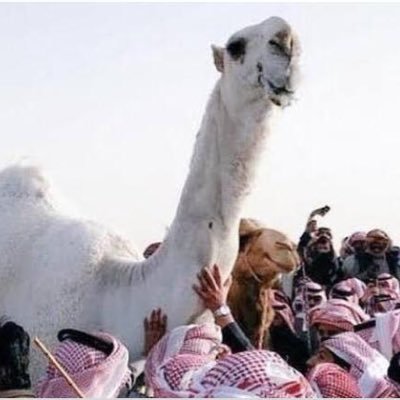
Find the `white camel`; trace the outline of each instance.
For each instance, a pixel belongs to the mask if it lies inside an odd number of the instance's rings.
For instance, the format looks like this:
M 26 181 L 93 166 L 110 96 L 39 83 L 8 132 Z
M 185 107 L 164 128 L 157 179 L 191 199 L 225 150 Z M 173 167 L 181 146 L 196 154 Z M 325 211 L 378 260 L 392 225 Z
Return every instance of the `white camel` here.
M 242 205 L 250 190 L 257 162 L 268 134 L 268 121 L 274 110 L 289 104 L 294 91 L 298 64 L 299 44 L 289 25 L 279 17 L 273 17 L 261 23 L 241 30 L 229 39 L 225 48 L 213 47 L 214 62 L 221 75 L 212 93 L 198 134 L 187 180 L 184 186 L 175 218 L 162 245 L 156 253 L 144 262 L 139 260 L 129 243 L 93 222 L 70 217 L 57 206 L 47 181 L 36 167 L 12 166 L 0 172 L 0 311 L 9 315 L 26 327 L 31 334 L 40 336 L 46 343 L 54 343 L 57 331 L 66 327 L 106 330 L 120 338 L 128 347 L 133 360 L 142 354 L 143 342 L 143 320 L 155 307 L 162 307 L 169 319 L 169 328 L 194 320 L 204 312 L 192 288 L 196 275 L 202 267 L 216 263 L 221 267 L 225 278 L 231 272 L 238 250 L 238 231 Z

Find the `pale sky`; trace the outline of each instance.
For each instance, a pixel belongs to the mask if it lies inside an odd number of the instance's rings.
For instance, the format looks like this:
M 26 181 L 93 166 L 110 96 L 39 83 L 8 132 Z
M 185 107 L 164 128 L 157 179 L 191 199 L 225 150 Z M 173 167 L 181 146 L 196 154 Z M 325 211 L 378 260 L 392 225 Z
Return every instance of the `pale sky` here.
M 399 99 L 400 85 L 400 5 L 330 4 L 73 4 L 0 4 L 0 168 L 26 157 L 45 168 L 57 188 L 84 216 L 105 224 L 127 237 L 141 249 L 151 242 L 162 238 L 174 215 L 186 174 L 195 136 L 209 95 L 218 77 L 212 62 L 210 47 L 212 43 L 223 45 L 233 32 L 274 15 L 284 17 L 298 33 L 303 49 L 302 63 L 303 79 L 297 102 L 283 112 L 271 136 L 252 195 L 243 214 L 261 220 L 269 226 L 282 230 L 296 240 L 301 233 L 310 209 L 328 204 L 332 210 L 322 223 L 332 228 L 337 241 L 355 230 L 367 230 L 377 227 L 387 230 L 396 242 L 400 242 L 400 159 Z

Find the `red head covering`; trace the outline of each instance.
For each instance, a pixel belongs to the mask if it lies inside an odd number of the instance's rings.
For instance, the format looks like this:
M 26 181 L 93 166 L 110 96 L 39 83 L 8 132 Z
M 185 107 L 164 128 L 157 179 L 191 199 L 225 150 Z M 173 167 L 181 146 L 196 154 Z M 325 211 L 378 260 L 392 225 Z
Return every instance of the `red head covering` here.
M 355 232 L 348 238 L 348 242 L 350 246 L 352 246 L 354 242 L 359 241 L 365 241 L 366 239 L 367 234 L 364 232 Z
M 334 285 L 330 293 L 330 298 L 341 298 L 351 302 L 358 305 L 360 300 L 363 296 L 366 289 L 366 285 L 360 280 L 356 278 L 349 278 Z
M 310 310 L 310 321 L 311 325 L 315 325 L 322 324 L 336 327 L 345 331 L 352 331 L 355 325 L 359 324 L 368 320 L 370 317 L 357 305 L 341 299 L 329 299 L 328 301 Z
M 380 352 L 389 360 L 390 360 L 392 356 L 400 351 L 400 309 L 386 313 L 375 315 L 375 324 L 373 327 L 369 327 L 362 330 L 357 331 L 357 334 L 365 340 L 372 347 Z
M 212 356 L 212 349 L 221 344 L 221 332 L 215 325 L 205 324 L 206 325 L 178 327 L 168 334 L 151 350 L 145 366 L 145 373 L 148 386 L 153 389 L 156 397 L 313 397 L 314 394 L 305 378 L 301 374 L 290 367 L 275 353 L 264 351 L 254 351 L 231 354 L 220 360 L 215 361 L 215 352 Z
M 128 367 L 128 350 L 116 339 L 110 335 L 103 333 L 97 333 L 94 335 L 102 338 L 113 344 L 113 352 L 108 356 L 103 352 L 75 342 L 71 340 L 65 340 L 59 345 L 55 353 L 55 357 L 86 397 L 94 397 L 113 398 L 118 396 L 120 389 L 130 380 L 130 373 Z M 69 385 L 53 364 L 49 364 L 45 376 L 40 379 L 36 389 L 37 396 L 42 398 L 63 397 L 76 397 L 76 394 Z
M 149 353 L 145 366 L 145 371 L 146 383 L 154 392 L 155 397 L 191 397 L 191 391 L 189 387 L 193 374 L 200 369 L 209 369 L 215 364 L 215 354 L 213 350 L 222 344 L 222 336 L 220 328 L 213 324 L 204 324 L 202 325 L 193 325 L 183 326 L 176 328 L 162 338 Z
M 327 300 L 326 299 L 326 295 L 324 289 L 321 285 L 317 283 L 312 281 L 309 281 L 305 283 L 305 287 L 308 294 L 315 294 L 320 295 L 323 301 Z
M 391 395 L 393 391 L 393 387 L 389 382 L 387 378 L 387 372 L 389 364 L 385 357 L 366 343 L 360 336 L 352 332 L 346 332 L 334 336 L 324 341 L 321 345 L 330 351 L 350 365 L 350 373 L 357 381 L 363 398 L 364 397 L 387 397 Z
M 259 350 L 231 354 L 220 361 L 211 369 L 205 375 L 194 389 L 201 389 L 196 393 L 196 397 L 214 397 L 212 398 L 231 397 L 289 398 L 312 398 L 316 397 L 314 392 L 305 377 L 297 371 L 289 366 L 279 355 L 274 352 Z
M 308 373 L 307 377 L 313 389 L 319 397 L 330 398 L 361 398 L 362 396 L 359 388 L 356 379 L 338 365 L 333 363 L 319 363 Z
M 388 273 L 383 273 L 378 276 L 378 287 L 381 289 L 389 289 L 394 291 L 400 294 L 400 285 L 398 279 Z

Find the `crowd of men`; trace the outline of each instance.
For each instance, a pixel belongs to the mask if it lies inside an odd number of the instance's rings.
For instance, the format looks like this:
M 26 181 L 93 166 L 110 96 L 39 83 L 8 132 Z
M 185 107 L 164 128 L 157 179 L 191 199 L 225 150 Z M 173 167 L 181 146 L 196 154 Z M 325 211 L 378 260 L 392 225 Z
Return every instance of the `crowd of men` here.
M 298 251 L 302 261 L 295 275 L 292 293 L 286 293 L 278 286 L 271 288 L 267 300 L 274 311 L 266 349 L 257 349 L 233 317 L 226 303 L 231 280 L 223 281 L 218 266 L 205 267 L 193 288 L 203 303 L 214 315 L 214 323 L 181 326 L 169 331 L 167 316 L 160 310 L 154 310 L 144 322 L 145 340 L 143 355 L 146 360 L 143 372 L 136 373 L 129 363 L 128 349 L 117 338 L 105 333 L 90 333 L 69 329 L 61 330 L 58 335 L 59 344 L 53 354 L 65 373 L 51 361 L 42 378 L 32 387 L 29 371 L 30 337 L 23 328 L 10 320 L 0 320 L 0 397 L 151 397 L 318 397 L 355 398 L 400 397 L 400 249 L 394 246 L 388 234 L 379 229 L 351 234 L 343 240 L 339 254 L 335 253 L 331 229 L 318 227 L 314 217 L 328 213 L 329 206 L 312 212 L 298 244 Z M 148 247 L 145 255 L 149 256 L 158 246 Z

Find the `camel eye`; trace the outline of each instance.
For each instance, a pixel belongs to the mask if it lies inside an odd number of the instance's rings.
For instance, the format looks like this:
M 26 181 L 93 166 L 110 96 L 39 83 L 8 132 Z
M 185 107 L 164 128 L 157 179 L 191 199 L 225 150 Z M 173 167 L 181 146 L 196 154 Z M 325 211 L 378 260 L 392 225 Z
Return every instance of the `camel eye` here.
M 275 244 L 276 247 L 279 248 L 290 251 L 292 251 L 292 247 L 289 244 L 282 242 L 277 241 Z
M 246 49 L 246 41 L 243 37 L 239 39 L 235 40 L 228 44 L 227 49 L 228 53 L 229 53 L 233 60 L 237 60 L 241 57 L 244 56 Z
M 273 40 L 271 40 L 268 42 L 271 47 L 278 53 L 280 53 L 285 54 L 286 52 L 283 46 L 277 42 Z

